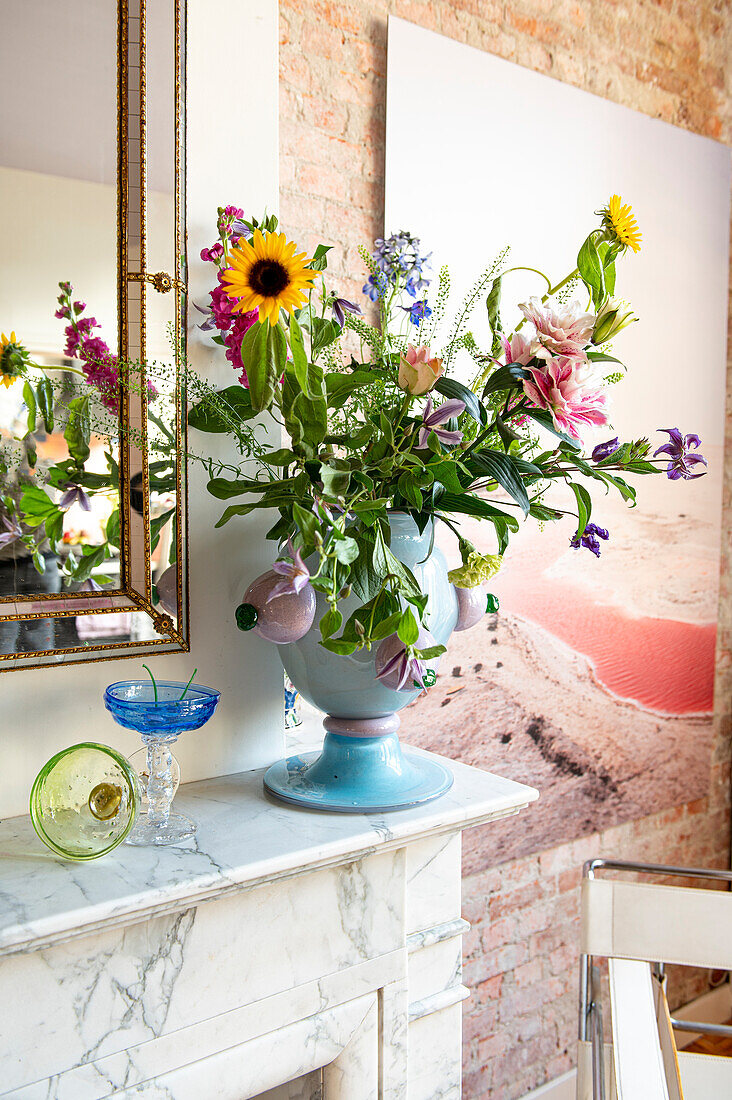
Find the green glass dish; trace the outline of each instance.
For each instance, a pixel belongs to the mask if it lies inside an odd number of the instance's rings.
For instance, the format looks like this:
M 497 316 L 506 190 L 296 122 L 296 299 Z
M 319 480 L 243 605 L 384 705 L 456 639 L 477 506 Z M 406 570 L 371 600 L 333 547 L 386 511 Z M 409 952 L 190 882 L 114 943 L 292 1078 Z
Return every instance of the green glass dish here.
M 51 758 L 37 775 L 30 793 L 30 813 L 33 826 L 38 836 L 49 849 L 63 858 L 76 861 L 88 861 L 106 854 L 123 842 L 134 825 L 140 800 L 140 790 L 137 776 L 124 756 L 108 746 L 89 742 L 66 748 Z

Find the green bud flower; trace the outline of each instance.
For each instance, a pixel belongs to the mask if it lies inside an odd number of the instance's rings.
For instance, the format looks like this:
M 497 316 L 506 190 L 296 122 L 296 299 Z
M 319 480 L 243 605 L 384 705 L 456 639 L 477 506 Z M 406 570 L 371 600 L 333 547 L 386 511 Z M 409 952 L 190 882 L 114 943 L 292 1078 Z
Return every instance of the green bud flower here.
M 592 338 L 592 342 L 596 345 L 601 345 L 612 339 L 622 330 L 638 319 L 626 301 L 619 299 L 608 298 L 596 316 Z

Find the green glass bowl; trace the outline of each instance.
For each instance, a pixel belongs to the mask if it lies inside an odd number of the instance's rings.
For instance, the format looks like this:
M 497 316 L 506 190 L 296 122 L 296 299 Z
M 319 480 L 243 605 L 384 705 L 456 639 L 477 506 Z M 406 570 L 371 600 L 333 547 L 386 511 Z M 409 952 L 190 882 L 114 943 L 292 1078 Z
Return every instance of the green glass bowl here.
M 97 858 L 111 851 L 126 839 L 134 823 L 140 801 L 140 791 L 137 776 L 125 757 L 110 747 L 95 743 L 81 743 L 62 750 L 50 759 L 37 775 L 30 793 L 30 815 L 35 831 L 46 846 L 56 854 L 70 860 L 85 861 Z

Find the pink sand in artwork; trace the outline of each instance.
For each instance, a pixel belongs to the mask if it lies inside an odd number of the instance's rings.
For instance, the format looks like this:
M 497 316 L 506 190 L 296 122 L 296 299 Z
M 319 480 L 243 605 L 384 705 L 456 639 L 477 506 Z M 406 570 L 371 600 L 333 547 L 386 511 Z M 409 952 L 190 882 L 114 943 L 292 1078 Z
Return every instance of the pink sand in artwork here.
M 713 708 L 714 654 L 717 626 L 646 617 L 631 618 L 620 607 L 595 603 L 576 587 L 555 582 L 549 592 L 546 585 L 517 584 L 507 575 L 500 585 L 502 611 L 517 614 L 544 627 L 591 661 L 597 678 L 609 691 L 649 709 L 669 714 L 709 713 Z

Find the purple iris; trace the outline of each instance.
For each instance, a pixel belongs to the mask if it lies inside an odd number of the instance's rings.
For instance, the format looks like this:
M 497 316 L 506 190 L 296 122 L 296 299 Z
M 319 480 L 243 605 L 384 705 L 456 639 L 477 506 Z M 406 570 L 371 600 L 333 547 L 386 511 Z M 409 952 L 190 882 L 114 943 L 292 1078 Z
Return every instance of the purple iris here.
M 396 690 L 402 690 L 410 681 L 424 690 L 425 664 L 418 658 L 409 656 L 404 645 L 390 658 L 376 675 L 380 679 L 387 679 L 395 670 L 399 676 Z
M 293 548 L 292 541 L 288 539 L 288 551 L 293 561 L 276 561 L 273 566 L 273 571 L 284 578 L 275 584 L 265 602 L 284 595 L 298 595 L 309 582 L 310 575 L 299 551 Z
M 451 431 L 440 428 L 439 426 L 462 413 L 465 409 L 465 403 L 458 399 L 449 399 L 438 408 L 433 411 L 433 404 L 431 396 L 427 401 L 422 417 L 422 422 L 419 429 L 418 444 L 420 448 L 426 447 L 429 435 L 432 430 L 439 440 L 446 445 L 454 445 L 462 441 L 463 435 L 462 430 Z
M 573 548 L 588 548 L 598 559 L 601 555 L 599 539 L 605 540 L 609 539 L 609 531 L 589 522 L 581 536 L 575 535 L 569 544 Z
M 409 318 L 412 324 L 416 326 L 420 324 L 423 318 L 427 318 L 432 315 L 432 310 L 428 305 L 426 299 L 414 302 L 411 306 L 401 306 L 400 308 L 409 314 Z
M 692 467 L 699 464 L 707 466 L 707 461 L 701 454 L 693 453 L 701 444 L 700 438 L 695 434 L 689 434 L 682 436 L 678 428 L 657 430 L 669 434 L 669 442 L 657 449 L 654 453 L 654 457 L 666 453 L 671 459 L 666 469 L 667 477 L 672 480 L 682 479 L 689 480 L 704 476 L 705 471 L 692 473 Z
M 81 486 L 69 483 L 64 486 L 65 491 L 59 503 L 60 509 L 66 509 L 78 503 L 83 510 L 88 512 L 91 511 L 91 504 L 88 496 Z
M 599 462 L 609 457 L 620 449 L 619 446 L 618 436 L 603 443 L 598 444 L 594 449 L 591 456 L 594 461 Z
M 362 310 L 360 306 L 346 299 L 335 297 L 332 303 L 332 309 L 334 317 L 338 324 L 343 327 L 345 323 L 345 313 L 356 315 L 362 315 Z

